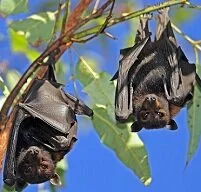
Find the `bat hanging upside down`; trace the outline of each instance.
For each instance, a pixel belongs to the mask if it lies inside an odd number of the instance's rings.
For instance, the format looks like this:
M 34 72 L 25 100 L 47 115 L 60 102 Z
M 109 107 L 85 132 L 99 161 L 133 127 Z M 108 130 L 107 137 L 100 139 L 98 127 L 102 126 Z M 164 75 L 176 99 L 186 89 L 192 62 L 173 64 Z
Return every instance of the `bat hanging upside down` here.
M 196 73 L 196 68 L 195 64 L 190 64 L 181 48 L 177 45 L 168 14 L 169 7 L 164 9 L 160 10 L 156 18 L 157 22 L 157 28 L 154 42 L 151 41 L 151 32 L 149 32 L 148 21 L 150 19 L 150 15 L 145 15 L 140 18 L 140 26 L 137 32 L 134 46 L 120 50 L 120 54 L 119 69 L 112 79 L 112 80 L 117 79 L 117 83 L 115 99 L 115 113 L 117 121 L 124 122 L 132 115 L 135 117 L 135 121 L 132 125 L 131 128 L 133 132 L 137 132 L 144 128 L 149 129 L 167 127 L 172 130 L 177 129 L 177 123 L 172 119 L 188 101 L 192 99 L 192 95 L 193 87 L 196 80 L 200 87 L 201 83 L 199 76 Z
M 76 114 L 81 115 L 86 115 L 91 117 L 93 115 L 93 111 L 80 100 L 65 92 L 64 91 L 60 83 L 56 81 L 53 68 L 50 63 L 49 68 L 49 72 L 45 79 L 35 79 L 23 102 L 21 102 L 16 106 L 16 112 L 15 119 L 13 123 L 6 156 L 4 166 L 4 172 L 3 177 L 4 183 L 11 187 L 16 191 L 20 191 L 25 188 L 29 184 L 35 184 L 49 181 L 54 185 L 60 185 L 61 183 L 59 176 L 56 172 L 56 165 L 71 149 L 76 140 L 77 126 Z

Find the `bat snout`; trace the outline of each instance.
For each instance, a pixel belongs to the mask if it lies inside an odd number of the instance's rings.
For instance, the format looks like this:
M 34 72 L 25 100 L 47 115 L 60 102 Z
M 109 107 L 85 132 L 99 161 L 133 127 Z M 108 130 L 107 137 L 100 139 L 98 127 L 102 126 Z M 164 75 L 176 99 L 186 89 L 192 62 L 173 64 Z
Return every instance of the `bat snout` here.
M 148 96 L 144 99 L 148 102 L 155 102 L 156 101 L 156 97 L 151 95 Z

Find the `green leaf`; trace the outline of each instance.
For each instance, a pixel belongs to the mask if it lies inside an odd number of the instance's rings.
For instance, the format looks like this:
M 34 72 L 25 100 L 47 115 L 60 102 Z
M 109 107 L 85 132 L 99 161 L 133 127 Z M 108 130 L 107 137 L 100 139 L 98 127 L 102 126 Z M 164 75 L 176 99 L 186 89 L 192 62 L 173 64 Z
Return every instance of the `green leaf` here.
M 84 91 L 90 95 L 94 105 L 99 106 L 105 106 L 107 110 L 108 114 L 113 121 L 115 122 L 114 107 L 114 96 L 115 90 L 114 83 L 110 81 L 111 77 L 110 75 L 104 72 L 99 74 L 99 78 L 95 79 L 89 84 L 84 88 Z M 98 91 L 95 91 L 96 90 Z
M 96 78 L 98 77 L 98 74 L 95 72 L 97 68 L 96 67 L 95 61 L 91 59 L 85 59 L 82 57 L 81 56 L 76 66 L 76 77 L 77 79 L 81 79 L 84 86 L 87 85 Z
M 13 22 L 9 25 L 14 31 L 19 32 L 25 36 L 28 41 L 32 44 L 34 44 L 38 42 L 46 42 L 50 40 L 51 39 L 54 26 L 55 22 L 55 13 L 51 12 L 43 12 L 45 13 L 41 13 L 33 15 L 23 20 L 19 21 Z
M 193 98 L 192 102 L 188 105 L 188 124 L 190 135 L 190 139 L 188 149 L 187 161 L 186 163 L 188 164 L 192 157 L 195 153 L 198 147 L 198 145 L 200 141 L 201 131 L 200 127 L 201 123 L 200 117 L 201 111 L 201 93 L 200 88 L 196 85 L 194 88 Z M 200 77 L 201 75 L 201 66 L 199 65 L 197 65 L 197 72 Z
M 9 30 L 11 42 L 11 47 L 12 51 L 18 53 L 22 53 L 26 56 L 28 60 L 32 62 L 38 57 L 39 57 L 40 54 L 41 53 L 36 50 L 30 47 L 28 42 L 26 38 L 22 35 L 18 33 L 11 29 Z M 66 73 L 66 66 L 63 62 L 59 61 L 56 64 L 55 69 L 56 67 L 56 75 L 59 82 L 64 83 L 65 81 L 64 77 Z
M 7 97 L 10 93 L 8 88 L 5 84 L 1 76 L 0 77 L 0 88 L 2 91 L 5 97 L 6 96 Z
M 4 184 L 1 191 L 4 192 L 15 192 L 15 190 L 11 187 L 10 187 L 5 184 Z
M 150 173 L 147 156 L 147 153 L 143 143 L 140 139 L 136 133 L 130 133 L 130 129 L 124 127 L 124 129 L 119 126 L 111 119 L 107 113 L 107 110 L 103 108 L 93 108 L 94 116 L 92 121 L 95 128 L 98 133 L 101 140 L 104 144 L 112 149 L 116 154 L 119 159 L 128 167 L 134 171 L 134 172 L 140 179 L 145 185 L 149 185 L 151 181 Z
M 4 96 L 0 96 L 0 111 L 6 99 L 6 97 Z
M 10 90 L 12 90 L 15 86 L 16 84 L 19 80 L 21 76 L 18 71 L 14 70 L 8 70 L 6 74 L 6 81 Z
M 77 74 L 83 74 L 78 76 L 81 83 L 85 86 L 84 90 L 91 96 L 94 107 L 93 106 L 94 116 L 92 122 L 101 140 L 105 145 L 109 147 L 115 152 L 117 156 L 124 164 L 135 172 L 135 173 L 145 185 L 149 185 L 151 181 L 150 171 L 149 166 L 146 150 L 143 143 L 140 139 L 136 133 L 130 133 L 130 130 L 126 124 L 117 124 L 114 118 L 115 117 L 114 110 L 114 98 L 115 88 L 114 83 L 110 81 L 111 78 L 109 74 L 103 73 L 98 74 L 89 66 L 87 66 L 87 63 L 80 62 L 78 65 L 84 65 L 84 66 L 77 66 Z M 87 85 L 86 77 L 91 78 Z M 83 67 L 87 70 L 78 71 L 81 69 L 83 69 Z
M 65 64 L 66 63 L 64 63 L 60 61 L 58 61 L 55 66 L 56 75 L 58 82 L 63 83 L 61 84 L 65 84 L 65 79 L 67 68 Z
M 29 1 L 25 0 L 1 0 L 0 3 L 0 14 L 4 15 L 2 16 L 7 16 L 11 14 L 15 14 L 19 13 L 26 12 L 28 11 L 27 6 L 27 2 Z
M 22 35 L 18 33 L 11 29 L 9 31 L 11 43 L 10 43 L 12 51 L 14 52 L 21 53 L 25 54 L 25 55 L 29 60 L 30 61 L 34 61 L 40 54 L 39 52 L 30 47 L 28 42 L 25 37 L 25 36 Z

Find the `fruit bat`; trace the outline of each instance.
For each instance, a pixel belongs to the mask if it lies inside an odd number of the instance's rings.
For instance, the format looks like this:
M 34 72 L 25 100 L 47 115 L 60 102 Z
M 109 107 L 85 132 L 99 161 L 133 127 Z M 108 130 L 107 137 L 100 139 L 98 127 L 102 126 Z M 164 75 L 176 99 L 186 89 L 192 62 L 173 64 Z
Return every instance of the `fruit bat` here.
M 200 86 L 201 85 L 199 76 L 196 73 L 196 68 L 195 64 L 190 64 L 180 46 L 178 46 L 173 32 L 168 14 L 169 7 L 159 11 L 156 17 L 157 23 L 157 28 L 154 41 L 151 40 L 151 33 L 149 30 L 148 23 L 150 19 L 150 15 L 143 15 L 140 19 L 140 26 L 137 32 L 134 46 L 120 50 L 120 54 L 119 69 L 112 79 L 112 80 L 117 79 L 117 83 L 115 97 L 115 114 L 117 121 L 124 122 L 131 116 L 135 116 L 135 120 L 131 127 L 132 132 L 137 132 L 144 128 L 149 129 L 167 127 L 173 130 L 177 129 L 177 123 L 172 119 L 186 103 L 188 101 L 192 98 L 192 91 L 196 80 Z
M 61 85 L 55 79 L 53 67 L 50 65 L 45 79 L 41 80 L 35 79 L 24 100 L 24 102 L 20 103 L 16 106 L 17 110 L 12 128 L 4 166 L 3 181 L 9 186 L 14 187 L 16 191 L 23 189 L 28 184 L 41 183 L 50 180 L 51 183 L 55 185 L 61 185 L 60 180 L 55 170 L 57 162 L 61 160 L 70 150 L 76 140 L 77 125 L 76 114 L 81 115 L 93 116 L 93 111 L 83 103 L 83 102 L 69 94 L 64 92 Z

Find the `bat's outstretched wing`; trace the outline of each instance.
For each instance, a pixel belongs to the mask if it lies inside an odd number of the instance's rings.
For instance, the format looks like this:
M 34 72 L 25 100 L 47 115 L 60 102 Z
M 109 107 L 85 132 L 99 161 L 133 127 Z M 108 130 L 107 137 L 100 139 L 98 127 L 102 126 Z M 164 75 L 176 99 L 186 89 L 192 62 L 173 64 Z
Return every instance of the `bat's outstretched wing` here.
M 138 59 L 138 57 L 146 45 L 150 40 L 150 35 L 151 35 L 148 28 L 148 19 L 150 19 L 146 16 L 147 17 L 142 17 L 140 20 L 140 26 L 137 32 L 135 45 L 132 47 L 120 50 L 120 54 L 119 69 L 112 79 L 112 80 L 117 79 L 117 84 L 115 96 L 115 111 L 116 119 L 120 121 L 122 121 L 126 120 L 129 116 L 129 115 L 133 113 L 133 107 L 132 103 L 133 89 L 132 82 L 130 82 L 129 77 L 129 71 L 135 64 L 135 63 Z M 136 66 L 137 68 L 137 63 Z
M 156 36 L 155 41 L 161 43 L 161 46 L 163 46 L 163 56 L 167 58 L 167 61 L 170 68 L 169 70 L 171 71 L 170 75 L 170 79 L 165 79 L 163 78 L 164 87 L 166 96 L 169 101 L 174 104 L 179 106 L 183 106 L 185 103 L 187 98 L 189 98 L 189 94 L 191 94 L 192 88 L 195 82 L 196 69 L 194 64 L 190 64 L 188 61 L 181 48 L 177 46 L 176 40 L 172 29 L 170 20 L 168 14 L 169 8 L 165 8 L 165 9 L 160 10 L 158 15 L 157 16 L 157 20 L 158 22 Z

